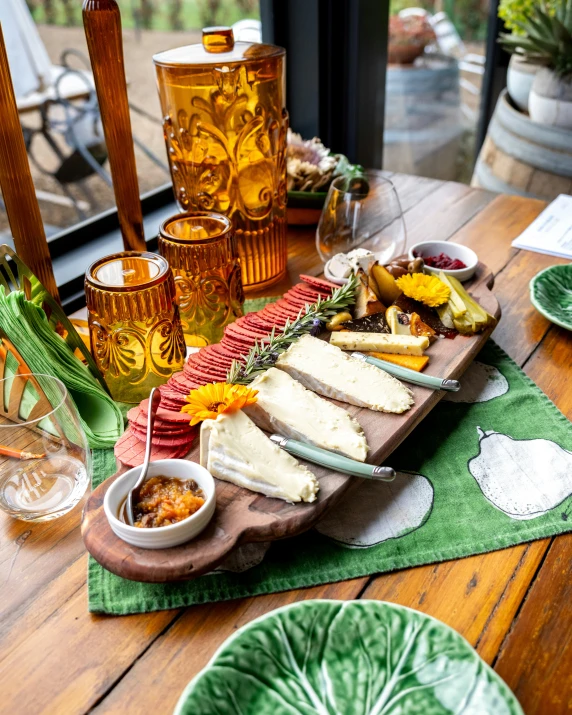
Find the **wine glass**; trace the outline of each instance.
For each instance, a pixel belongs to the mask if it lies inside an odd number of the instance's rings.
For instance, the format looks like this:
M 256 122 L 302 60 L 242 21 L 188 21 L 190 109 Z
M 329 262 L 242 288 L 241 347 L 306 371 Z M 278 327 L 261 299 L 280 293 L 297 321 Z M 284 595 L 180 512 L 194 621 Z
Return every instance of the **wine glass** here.
M 322 261 L 326 262 L 337 253 L 345 253 L 359 247 L 372 251 L 380 263 L 385 264 L 404 252 L 406 243 L 406 229 L 400 202 L 393 183 L 388 179 L 378 174 L 369 175 L 369 181 L 358 177 L 339 176 L 331 183 L 317 229 L 316 236 L 317 249 Z
M 59 379 L 44 374 L 15 374 L 0 380 L 0 508 L 11 516 L 26 521 L 47 521 L 67 513 L 81 500 L 88 487 L 91 474 L 91 455 L 76 407 L 70 398 L 64 385 Z

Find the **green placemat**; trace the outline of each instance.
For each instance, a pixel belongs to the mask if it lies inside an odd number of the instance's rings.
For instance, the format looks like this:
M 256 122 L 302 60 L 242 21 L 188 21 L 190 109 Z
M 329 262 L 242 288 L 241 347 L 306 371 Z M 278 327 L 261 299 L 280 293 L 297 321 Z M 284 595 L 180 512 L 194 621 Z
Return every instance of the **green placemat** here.
M 225 566 L 239 573 L 223 569 L 190 582 L 159 585 L 130 582 L 111 574 L 89 558 L 89 610 L 117 614 L 159 610 L 304 587 L 486 552 L 572 530 L 572 424 L 502 350 L 490 341 L 463 377 L 461 393 L 448 395 L 391 456 L 387 463 L 401 472 L 392 484 L 364 481 L 314 529 L 296 538 L 265 545 L 247 545 Z M 94 456 L 95 486 L 116 470 L 112 452 L 100 450 Z

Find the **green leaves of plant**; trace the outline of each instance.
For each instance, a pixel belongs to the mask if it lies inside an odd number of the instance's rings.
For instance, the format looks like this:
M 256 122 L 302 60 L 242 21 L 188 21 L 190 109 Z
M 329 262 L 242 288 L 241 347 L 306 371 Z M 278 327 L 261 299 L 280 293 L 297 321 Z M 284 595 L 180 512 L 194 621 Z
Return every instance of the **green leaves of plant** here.
M 535 3 L 530 7 L 523 10 L 523 20 L 513 19 L 512 26 L 522 34 L 510 34 L 502 33 L 499 38 L 499 43 L 509 52 L 523 56 L 531 61 L 544 64 L 548 66 L 561 76 L 572 74 L 572 0 L 560 0 L 550 4 L 553 14 L 549 10 L 545 3 Z
M 516 715 L 523 713 L 507 686 L 477 655 L 465 640 L 447 626 L 418 612 L 388 603 L 369 601 L 342 602 L 330 601 L 308 601 L 278 610 L 250 624 L 224 645 L 206 669 L 190 683 L 176 711 L 185 715 L 399 715 L 407 713 L 430 715 L 493 713 L 497 715 Z

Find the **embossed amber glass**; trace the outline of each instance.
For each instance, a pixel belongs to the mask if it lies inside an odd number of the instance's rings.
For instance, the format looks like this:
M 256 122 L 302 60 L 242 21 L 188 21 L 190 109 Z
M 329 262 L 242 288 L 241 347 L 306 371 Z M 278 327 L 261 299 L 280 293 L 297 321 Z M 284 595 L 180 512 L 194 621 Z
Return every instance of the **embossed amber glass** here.
M 158 241 L 159 253 L 166 258 L 173 272 L 177 299 L 186 345 L 198 347 L 221 341 L 224 327 L 242 315 L 243 292 L 240 267 L 237 258 L 236 242 L 231 222 L 226 216 L 212 212 L 197 212 L 192 214 L 179 214 L 168 219 L 161 226 Z
M 85 287 L 92 353 L 114 399 L 122 402 L 137 403 L 148 396 L 151 389 L 166 382 L 173 373 L 182 370 L 186 352 L 178 308 L 175 302 L 175 289 L 173 275 L 166 259 L 155 254 L 143 252 L 123 252 L 102 258 L 91 265 L 86 274 Z
M 286 233 L 286 180 L 285 153 L 288 116 L 284 106 L 284 50 L 275 46 L 234 41 L 230 28 L 208 28 L 203 31 L 203 43 L 163 52 L 154 57 L 164 121 L 164 131 L 176 198 L 182 210 L 192 212 L 206 210 L 222 213 L 231 218 L 235 232 L 245 291 L 255 290 L 279 280 L 285 272 L 287 256 Z

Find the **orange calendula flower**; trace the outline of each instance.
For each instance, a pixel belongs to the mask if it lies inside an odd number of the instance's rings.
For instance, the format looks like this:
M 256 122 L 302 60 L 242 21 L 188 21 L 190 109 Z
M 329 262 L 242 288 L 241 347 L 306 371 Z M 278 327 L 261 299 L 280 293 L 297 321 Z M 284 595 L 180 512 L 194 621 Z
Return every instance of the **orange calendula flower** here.
M 405 295 L 430 307 L 437 307 L 448 301 L 451 292 L 449 287 L 436 276 L 419 273 L 406 274 L 396 280 L 397 286 Z
M 194 390 L 185 398 L 188 403 L 182 407 L 181 411 L 191 415 L 190 425 L 193 426 L 207 419 L 216 419 L 219 413 L 233 412 L 256 402 L 258 392 L 246 386 L 218 382 L 204 385 Z

